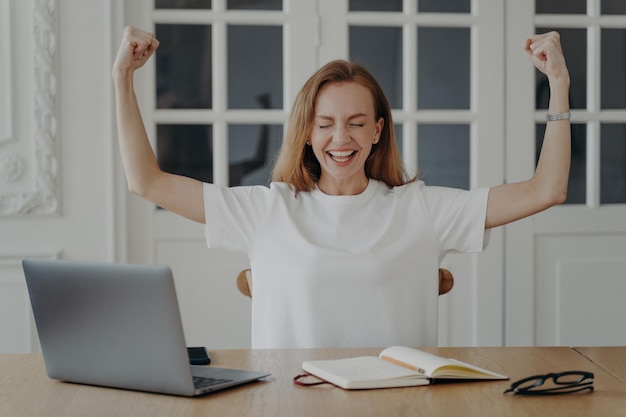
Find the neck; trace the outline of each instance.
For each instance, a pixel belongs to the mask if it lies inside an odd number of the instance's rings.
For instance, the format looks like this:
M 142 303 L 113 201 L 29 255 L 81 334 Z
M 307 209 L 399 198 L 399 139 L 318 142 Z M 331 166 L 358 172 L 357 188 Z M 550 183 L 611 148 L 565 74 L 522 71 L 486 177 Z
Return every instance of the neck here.
M 348 182 L 332 181 L 325 181 L 321 177 L 317 184 L 318 189 L 324 193 L 328 195 L 357 195 L 362 193 L 367 188 L 369 181 L 367 177 L 363 177 L 363 178 L 357 181 L 353 180 Z

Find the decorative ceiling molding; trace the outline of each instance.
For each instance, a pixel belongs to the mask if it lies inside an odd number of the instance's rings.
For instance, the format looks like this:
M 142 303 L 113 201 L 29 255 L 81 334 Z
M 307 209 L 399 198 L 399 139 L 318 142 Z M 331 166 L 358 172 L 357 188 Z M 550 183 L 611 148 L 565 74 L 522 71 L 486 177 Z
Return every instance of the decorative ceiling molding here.
M 34 166 L 35 191 L 29 192 L 0 195 L 0 216 L 27 215 L 56 215 L 60 214 L 59 200 L 60 196 L 60 188 L 58 170 L 58 154 L 59 144 L 57 112 L 57 81 L 58 77 L 57 54 L 57 47 L 56 0 L 35 0 L 33 8 L 33 19 L 34 41 L 33 53 L 34 71 L 34 147 L 34 154 L 32 162 Z M 2 158 L 0 164 L 13 163 L 10 167 L 0 166 L 0 172 L 13 172 L 15 168 L 15 158 Z

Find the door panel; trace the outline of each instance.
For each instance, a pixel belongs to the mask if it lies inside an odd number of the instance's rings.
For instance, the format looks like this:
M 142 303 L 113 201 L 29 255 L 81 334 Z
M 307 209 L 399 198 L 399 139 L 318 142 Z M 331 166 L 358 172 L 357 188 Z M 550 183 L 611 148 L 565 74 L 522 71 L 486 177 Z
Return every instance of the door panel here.
M 519 56 L 512 52 L 531 31 L 557 30 L 561 33 L 571 78 L 572 138 L 572 165 L 567 203 L 506 227 L 505 344 L 510 345 L 601 345 L 624 344 L 623 321 L 625 311 L 619 299 L 626 289 L 623 256 L 626 250 L 626 193 L 624 177 L 626 135 L 623 128 L 626 118 L 625 102 L 611 98 L 626 96 L 626 73 L 621 71 L 623 58 L 609 50 L 605 44 L 606 38 L 626 29 L 626 19 L 612 14 L 626 12 L 614 10 L 614 3 L 595 0 L 564 2 L 553 0 L 536 0 L 536 10 L 531 3 L 507 2 L 507 66 L 509 70 L 506 89 L 507 121 L 507 182 L 528 178 L 533 171 L 545 127 L 545 115 L 547 92 L 545 78 L 532 72 Z M 526 132 L 534 126 L 536 147 L 531 147 Z M 527 89 L 535 75 L 536 89 Z M 607 82 L 611 82 L 611 93 L 605 88 Z
M 626 326 L 623 320 L 626 315 L 626 305 L 623 300 L 626 289 L 624 249 L 626 245 L 626 235 L 614 236 L 602 234 L 568 237 L 551 235 L 538 237 L 536 245 L 537 255 L 536 292 L 536 345 L 583 345 L 587 346 L 602 345 L 626 345 Z M 533 311 L 529 308 L 525 314 L 533 315 Z
M 236 286 L 236 277 L 240 271 L 249 267 L 248 259 L 245 255 L 217 249 L 208 250 L 203 240 L 159 240 L 156 244 L 155 255 L 158 262 L 170 266 L 174 275 L 186 340 L 188 346 L 205 346 L 209 349 L 249 348 L 251 336 L 251 300 L 240 293 Z

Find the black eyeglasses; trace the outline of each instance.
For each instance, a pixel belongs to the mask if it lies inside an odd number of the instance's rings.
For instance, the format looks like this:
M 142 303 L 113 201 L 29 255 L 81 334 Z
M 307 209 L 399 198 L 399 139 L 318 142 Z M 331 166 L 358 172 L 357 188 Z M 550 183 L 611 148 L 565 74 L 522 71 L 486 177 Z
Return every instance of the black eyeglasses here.
M 582 371 L 568 371 L 559 373 L 551 373 L 544 375 L 539 375 L 528 377 L 513 383 L 503 394 L 511 392 L 515 395 L 554 395 L 574 393 L 587 390 L 593 392 L 593 373 Z M 551 378 L 556 386 L 551 388 L 541 388 L 545 382 Z

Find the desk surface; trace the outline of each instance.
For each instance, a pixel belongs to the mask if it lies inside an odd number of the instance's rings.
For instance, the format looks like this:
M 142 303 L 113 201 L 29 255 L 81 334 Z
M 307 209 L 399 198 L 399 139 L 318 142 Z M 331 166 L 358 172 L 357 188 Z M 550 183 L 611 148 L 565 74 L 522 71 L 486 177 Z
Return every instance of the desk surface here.
M 605 370 L 626 384 L 626 347 L 604 347 L 600 348 L 592 347 L 580 347 L 574 349 L 586 357 L 591 361 Z
M 260 370 L 273 373 L 269 379 L 196 398 L 185 398 L 72 384 L 51 380 L 46 376 L 41 355 L 0 355 L 0 416 L 135 416 L 166 417 L 201 415 L 230 416 L 267 416 L 326 417 L 340 415 L 379 416 L 413 416 L 417 415 L 442 416 L 525 416 L 541 415 L 562 416 L 626 416 L 626 385 L 624 377 L 626 348 L 509 347 L 495 348 L 443 348 L 423 349 L 439 355 L 459 359 L 509 376 L 511 381 L 468 382 L 415 387 L 357 391 L 348 391 L 328 385 L 301 387 L 293 384 L 292 377 L 299 373 L 302 360 L 336 358 L 378 354 L 380 349 L 261 350 L 211 351 L 215 366 Z M 549 397 L 518 397 L 502 394 L 511 382 L 527 376 L 567 370 L 587 370 L 595 373 L 594 393 Z

